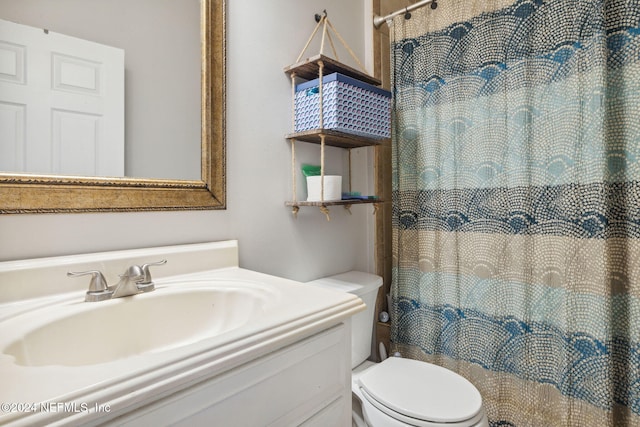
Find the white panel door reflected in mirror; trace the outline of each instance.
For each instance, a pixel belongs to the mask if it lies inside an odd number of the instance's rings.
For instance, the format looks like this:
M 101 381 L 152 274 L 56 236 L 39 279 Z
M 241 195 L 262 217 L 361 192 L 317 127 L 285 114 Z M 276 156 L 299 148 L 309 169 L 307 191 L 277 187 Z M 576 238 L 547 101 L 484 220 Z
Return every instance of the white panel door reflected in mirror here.
M 125 175 L 124 118 L 124 50 L 0 19 L 0 171 L 9 171 L 38 174 L 54 174 L 119 177 Z

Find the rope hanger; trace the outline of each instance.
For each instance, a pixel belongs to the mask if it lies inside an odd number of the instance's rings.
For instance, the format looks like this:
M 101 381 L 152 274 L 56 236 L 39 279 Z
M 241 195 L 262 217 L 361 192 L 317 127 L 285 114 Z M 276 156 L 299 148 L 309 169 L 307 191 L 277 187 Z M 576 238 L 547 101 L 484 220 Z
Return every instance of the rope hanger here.
M 368 73 L 359 59 L 340 34 L 329 20 L 326 10 L 324 10 L 322 15 L 316 13 L 315 18 L 317 24 L 311 35 L 307 41 L 303 49 L 296 60 L 296 62 L 300 62 L 300 61 L 311 42 L 320 28 L 321 26 L 323 29 L 320 50 L 320 55 L 324 54 L 325 39 L 328 39 L 335 59 L 339 61 L 339 57 L 334 44 L 331 34 L 328 30 L 330 29 L 335 35 L 363 72 Z
M 317 23 L 313 31 L 296 60 L 298 64 L 321 27 L 322 29 L 322 35 L 320 47 L 320 58 L 324 55 L 325 43 L 328 39 L 335 60 L 340 61 L 331 32 L 335 35 L 364 74 L 368 74 L 367 70 L 354 52 L 329 20 L 326 9 L 322 15 L 315 13 L 315 19 Z M 325 215 L 327 220 L 330 221 L 329 209 L 324 203 L 325 135 L 320 134 L 321 157 L 320 204 L 319 209 Z M 297 191 L 295 167 L 295 139 L 291 139 L 291 155 L 293 202 L 292 212 L 295 219 L 299 211 L 299 206 L 295 205 L 297 198 Z M 319 104 L 319 120 L 320 128 L 324 128 L 322 95 L 323 89 L 324 61 L 320 59 L 315 62 L 318 64 L 318 73 L 320 101 Z M 295 129 L 295 84 L 297 76 L 295 72 L 290 74 L 292 89 L 292 133 Z M 349 189 L 351 189 L 351 170 L 349 167 Z M 351 204 L 347 204 L 343 207 L 350 213 Z M 377 205 L 374 205 L 374 214 L 377 210 Z

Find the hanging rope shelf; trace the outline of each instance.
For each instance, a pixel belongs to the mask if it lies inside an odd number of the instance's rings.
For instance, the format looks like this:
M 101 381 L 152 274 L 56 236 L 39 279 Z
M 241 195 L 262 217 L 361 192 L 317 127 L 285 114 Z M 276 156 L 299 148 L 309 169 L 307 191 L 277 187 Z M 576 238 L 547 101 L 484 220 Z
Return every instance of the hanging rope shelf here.
M 292 91 L 292 132 L 285 137 L 291 142 L 291 160 L 292 188 L 293 200 L 284 204 L 292 208 L 292 212 L 295 218 L 301 206 L 318 206 L 329 222 L 329 206 L 341 205 L 351 213 L 350 209 L 352 205 L 357 204 L 373 203 L 375 215 L 378 209 L 378 203 L 383 202 L 375 197 L 361 199 L 350 199 L 335 201 L 325 201 L 324 196 L 325 149 L 326 145 L 344 148 L 349 150 L 349 192 L 351 192 L 351 149 L 356 148 L 379 145 L 389 140 L 389 138 L 371 138 L 354 134 L 324 128 L 323 93 L 323 77 L 332 73 L 338 73 L 372 85 L 379 86 L 381 82 L 367 73 L 364 67 L 353 51 L 331 23 L 325 10 L 323 15 L 316 15 L 317 24 L 298 57 L 295 64 L 285 67 L 284 71 L 290 76 Z M 296 171 L 296 155 L 295 151 L 296 141 L 320 144 L 321 157 L 320 162 L 320 201 L 297 201 Z M 295 107 L 296 79 L 309 80 L 318 79 L 319 111 L 319 128 L 295 133 L 295 122 L 296 118 Z M 341 63 L 334 43 L 332 33 L 341 43 L 359 67 L 360 70 Z M 303 56 L 314 38 L 321 29 L 322 37 L 320 45 L 320 53 L 301 61 Z M 326 41 L 328 41 L 334 57 L 324 55 Z

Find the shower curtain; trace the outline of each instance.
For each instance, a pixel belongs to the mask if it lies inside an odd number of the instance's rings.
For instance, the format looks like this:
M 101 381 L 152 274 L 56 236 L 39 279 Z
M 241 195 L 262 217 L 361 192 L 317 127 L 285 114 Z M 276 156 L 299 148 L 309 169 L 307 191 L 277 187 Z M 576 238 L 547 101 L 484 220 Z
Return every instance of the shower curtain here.
M 392 349 L 408 357 L 443 365 L 468 378 L 481 391 L 492 426 L 640 426 L 640 0 L 440 0 L 435 11 L 428 7 L 412 12 L 412 18 L 396 17 L 390 25 L 393 98 L 393 220 Z

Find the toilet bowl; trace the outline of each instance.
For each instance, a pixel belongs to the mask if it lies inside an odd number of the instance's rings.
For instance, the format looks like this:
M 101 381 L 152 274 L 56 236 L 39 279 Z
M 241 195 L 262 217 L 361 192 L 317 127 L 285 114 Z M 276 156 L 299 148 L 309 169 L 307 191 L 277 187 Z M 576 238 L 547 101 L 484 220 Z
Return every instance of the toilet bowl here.
M 352 271 L 320 279 L 307 283 L 312 285 L 355 294 L 365 302 L 368 309 L 352 317 L 352 360 L 353 426 L 364 427 L 488 427 L 488 420 L 483 407 L 481 395 L 474 385 L 463 377 L 452 371 L 436 365 L 420 361 L 397 357 L 388 358 L 379 363 L 367 361 L 371 350 L 371 340 L 373 328 L 375 299 L 379 288 L 382 284 L 382 277 L 362 272 Z
M 428 363 L 410 359 L 392 357 L 352 374 L 352 392 L 357 396 L 362 407 L 361 411 L 370 426 L 377 427 L 398 426 L 443 427 L 477 427 L 488 426 L 488 421 L 482 406 L 482 399 L 477 389 L 466 379 L 450 370 Z

